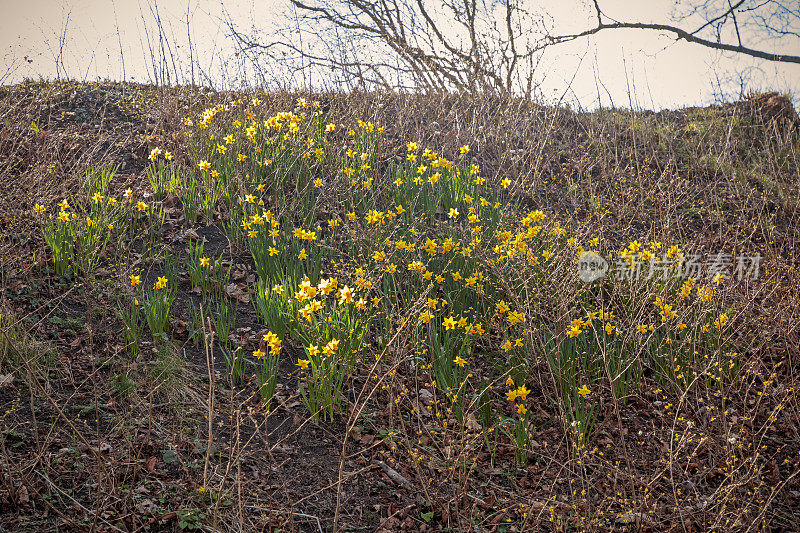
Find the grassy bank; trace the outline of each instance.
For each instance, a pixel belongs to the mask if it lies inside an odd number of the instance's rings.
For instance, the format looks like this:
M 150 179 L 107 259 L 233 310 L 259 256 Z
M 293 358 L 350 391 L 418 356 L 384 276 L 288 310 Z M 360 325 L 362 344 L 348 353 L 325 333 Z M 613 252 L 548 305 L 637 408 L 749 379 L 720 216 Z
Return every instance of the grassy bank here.
M 798 350 L 798 124 L 753 100 L 706 108 L 655 113 L 609 110 L 581 113 L 519 101 L 474 100 L 452 95 L 216 93 L 203 89 L 64 83 L 26 83 L 0 90 L 4 120 L 0 136 L 3 298 L 0 352 L 4 528 L 116 529 L 461 530 L 730 530 L 791 528 L 798 508 L 798 424 L 794 365 Z M 602 277 L 579 275 L 590 258 L 608 269 Z

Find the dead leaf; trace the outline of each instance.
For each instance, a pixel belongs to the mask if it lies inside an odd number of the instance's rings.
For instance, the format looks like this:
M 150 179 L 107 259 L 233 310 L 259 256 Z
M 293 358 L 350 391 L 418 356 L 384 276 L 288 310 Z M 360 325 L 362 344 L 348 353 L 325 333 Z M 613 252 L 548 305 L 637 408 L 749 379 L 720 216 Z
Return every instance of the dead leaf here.
M 145 465 L 144 465 L 147 471 L 151 474 L 156 474 L 155 467 L 157 463 L 157 459 L 155 456 L 151 456 L 146 462 L 145 460 Z
M 482 428 L 481 427 L 473 413 L 469 413 L 466 418 L 466 425 L 468 429 L 473 430 L 479 430 Z
M 0 374 L 0 388 L 8 387 L 13 385 L 13 382 L 14 378 L 13 374 Z
M 172 238 L 173 242 L 178 242 L 183 243 L 191 239 L 200 240 L 201 238 L 194 229 L 188 229 L 178 233 Z
M 28 490 L 26 486 L 23 484 L 17 492 L 17 500 L 18 504 L 23 505 L 29 503 L 30 499 Z
M 235 298 L 241 302 L 246 304 L 250 302 L 250 295 L 246 288 L 247 287 L 243 284 L 230 283 L 226 288 L 226 293 L 231 297 Z

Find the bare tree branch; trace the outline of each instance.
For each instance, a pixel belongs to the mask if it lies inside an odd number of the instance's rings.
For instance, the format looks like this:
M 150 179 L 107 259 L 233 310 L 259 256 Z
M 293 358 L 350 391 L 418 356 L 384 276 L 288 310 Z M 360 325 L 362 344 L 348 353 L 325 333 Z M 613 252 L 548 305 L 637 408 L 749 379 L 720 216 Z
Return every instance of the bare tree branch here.
M 260 66 L 262 55 L 284 68 L 289 76 L 319 74 L 324 78 L 339 77 L 344 85 L 386 89 L 411 88 L 503 95 L 514 94 L 530 97 L 542 79 L 535 74 L 545 51 L 552 46 L 591 36 L 607 30 L 636 29 L 672 34 L 674 38 L 724 52 L 736 53 L 774 62 L 800 64 L 800 55 L 795 55 L 793 48 L 780 49 L 789 38 L 800 38 L 800 6 L 784 0 L 689 0 L 677 2 L 668 22 L 640 20 L 617 20 L 603 10 L 602 0 L 582 0 L 590 6 L 596 25 L 574 34 L 552 35 L 548 27 L 553 24 L 547 13 L 529 13 L 518 0 L 291 0 L 292 13 L 291 25 L 270 35 L 244 35 L 229 20 L 228 27 L 240 52 Z
M 542 23 L 544 17 L 537 17 L 520 8 L 516 0 L 446 0 L 439 2 L 420 0 L 289 0 L 304 22 L 300 31 L 277 32 L 269 38 L 243 35 L 229 22 L 228 27 L 242 53 L 253 54 L 257 51 L 283 63 L 289 71 L 298 71 L 290 62 L 301 62 L 303 56 L 309 61 L 307 67 L 324 70 L 335 69 L 349 80 L 358 80 L 362 84 L 391 89 L 399 86 L 477 93 L 510 94 L 514 92 L 529 95 L 536 87 L 532 70 L 538 66 L 537 55 L 541 55 L 541 40 L 545 34 Z M 314 42 L 310 50 L 297 44 L 304 34 Z M 331 39 L 339 42 L 330 47 Z
M 593 0 L 596 18 L 598 22 L 596 26 L 578 33 L 568 35 L 548 36 L 549 44 L 560 44 L 596 34 L 606 30 L 623 29 L 636 29 L 655 30 L 674 34 L 677 40 L 682 40 L 727 52 L 734 52 L 769 61 L 789 63 L 800 63 L 800 55 L 785 54 L 761 50 L 748 46 L 743 45 L 738 21 L 735 15 L 738 8 L 745 4 L 746 0 L 741 0 L 735 4 L 726 1 L 728 7 L 720 14 L 709 18 L 698 29 L 691 32 L 670 24 L 638 22 L 604 22 L 604 18 L 608 18 L 602 10 L 597 0 Z M 724 43 L 722 39 L 723 28 L 729 18 L 733 22 L 738 40 L 737 44 Z M 718 38 L 712 40 L 698 35 L 702 30 L 713 27 Z M 772 2 L 767 1 L 758 5 L 746 6 L 741 11 L 749 10 L 754 11 Z M 800 21 L 800 4 L 794 11 L 786 9 L 786 13 L 792 14 Z

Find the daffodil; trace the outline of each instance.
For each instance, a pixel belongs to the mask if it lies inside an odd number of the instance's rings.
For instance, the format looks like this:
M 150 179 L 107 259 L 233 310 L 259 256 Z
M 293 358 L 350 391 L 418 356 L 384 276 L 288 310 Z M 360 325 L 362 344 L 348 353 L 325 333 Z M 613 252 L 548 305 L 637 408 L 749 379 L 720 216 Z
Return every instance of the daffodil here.
M 347 286 L 345 286 L 339 290 L 338 294 L 340 303 L 353 303 L 354 299 L 353 294 L 354 293 L 353 289 Z
M 326 344 L 322 349 L 323 354 L 327 356 L 331 355 L 337 351 L 339 342 L 338 339 L 333 339 Z
M 419 318 L 422 323 L 428 324 L 433 317 L 434 316 L 430 311 L 426 309 L 425 311 L 421 313 Z
M 528 390 L 524 384 L 520 386 L 519 386 L 516 391 L 516 397 L 523 399 L 521 400 L 526 400 L 528 394 L 530 394 L 530 390 Z

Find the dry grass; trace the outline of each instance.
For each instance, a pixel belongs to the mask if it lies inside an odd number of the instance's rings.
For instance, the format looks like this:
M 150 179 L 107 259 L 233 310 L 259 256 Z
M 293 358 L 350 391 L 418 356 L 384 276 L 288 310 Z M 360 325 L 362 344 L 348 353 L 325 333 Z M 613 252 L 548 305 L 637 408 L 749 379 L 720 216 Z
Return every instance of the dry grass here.
M 400 326 L 374 343 L 375 356 L 348 380 L 345 410 L 328 422 L 313 423 L 297 392 L 300 372 L 291 360 L 282 362 L 273 409 L 267 417 L 255 386 L 231 387 L 220 354 L 210 344 L 192 348 L 187 294 L 178 298 L 172 324 L 176 346 L 160 349 L 145 341 L 140 356 L 130 357 L 121 339 L 119 280 L 137 270 L 151 283 L 163 270 L 117 243 L 90 276 L 56 277 L 32 207 L 39 202 L 51 213 L 64 197 L 90 201 L 80 181 L 89 162 L 119 165 L 108 194 L 118 196 L 128 187 L 150 204 L 147 153 L 156 145 L 196 168 L 183 118 L 197 118 L 208 106 L 255 96 L 185 88 L 169 89 L 115 84 L 32 83 L 0 89 L 4 123 L 0 133 L 3 318 L 0 322 L 0 375 L 13 375 L 12 383 L 0 381 L 2 411 L 0 509 L 2 527 L 18 530 L 66 528 L 135 531 L 147 528 L 264 529 L 422 530 L 718 530 L 793 529 L 800 503 L 800 443 L 795 368 L 800 338 L 798 195 L 800 191 L 800 145 L 797 125 L 768 118 L 747 102 L 655 114 L 605 110 L 583 114 L 516 101 L 473 100 L 451 95 L 344 94 L 259 94 L 266 115 L 294 108 L 297 97 L 315 98 L 338 124 L 353 125 L 362 119 L 385 127 L 375 171 L 378 183 L 392 163 L 403 161 L 410 140 L 443 154 L 458 154 L 460 145 L 471 146 L 465 162 L 479 164 L 488 184 L 498 189 L 505 176 L 513 181 L 502 199 L 527 211 L 540 208 L 578 239 L 600 238 L 604 251 L 619 251 L 631 241 L 679 243 L 683 250 L 764 256 L 757 281 L 729 280 L 719 292 L 719 307 L 732 310 L 730 341 L 741 355 L 739 375 L 721 387 L 698 385 L 680 390 L 659 385 L 653 373 L 641 376 L 641 387 L 619 399 L 604 378 L 591 387 L 598 419 L 584 445 L 577 445 L 542 344 L 530 343 L 529 411 L 536 425 L 522 465 L 513 442 L 496 426 L 482 427 L 478 401 L 462 421 L 449 410 L 430 369 L 410 363 L 421 334 Z M 548 281 L 542 293 L 510 303 L 535 323 L 567 325 L 573 296 L 582 294 L 566 276 Z M 221 229 L 224 207 L 215 228 L 197 228 L 212 250 L 234 265 L 234 281 L 248 285 L 253 263 L 245 247 L 228 244 Z M 183 228 L 181 203 L 166 195 L 165 243 Z M 499 351 L 499 337 L 492 330 L 475 376 L 494 380 L 490 354 Z M 238 306 L 241 339 L 254 336 L 262 326 L 248 304 Z M 324 190 L 317 205 L 325 217 L 344 211 L 334 191 Z M 428 295 L 414 294 L 396 318 L 417 319 Z M 45 341 L 59 355 L 34 359 Z M 499 397 L 507 390 L 501 380 L 492 382 Z M 229 128 L 233 119 L 222 114 L 219 127 Z M 337 265 L 344 282 L 351 264 Z M 615 302 L 626 294 L 617 290 L 608 297 Z M 513 419 L 509 404 L 497 408 Z

